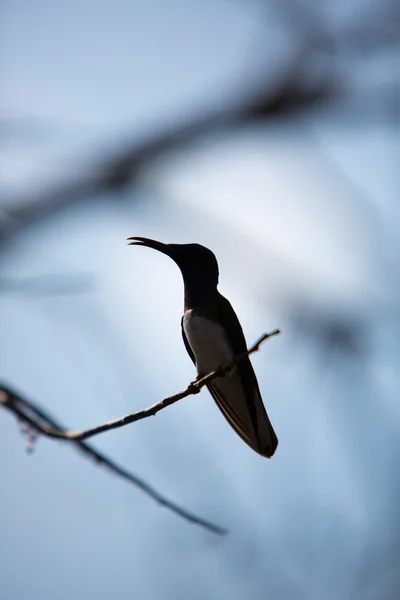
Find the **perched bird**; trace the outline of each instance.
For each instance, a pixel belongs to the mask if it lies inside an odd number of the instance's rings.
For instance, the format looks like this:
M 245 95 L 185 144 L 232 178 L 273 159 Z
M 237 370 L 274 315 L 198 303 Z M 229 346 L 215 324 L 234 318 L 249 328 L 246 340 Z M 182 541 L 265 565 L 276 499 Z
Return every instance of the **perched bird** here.
M 247 346 L 241 325 L 229 301 L 220 294 L 217 289 L 219 273 L 217 260 L 212 251 L 198 244 L 167 244 L 141 237 L 132 237 L 127 240 L 133 245 L 139 245 L 152 248 L 170 257 L 180 267 L 184 284 L 184 313 L 181 323 L 183 340 L 187 351 L 197 369 L 198 378 L 222 366 L 226 366 L 238 355 L 247 351 Z M 264 407 L 257 380 L 249 358 L 238 362 L 231 372 L 210 382 L 207 386 L 214 400 L 224 416 L 236 432 L 254 451 L 267 458 L 272 457 L 278 445 L 278 440 Z

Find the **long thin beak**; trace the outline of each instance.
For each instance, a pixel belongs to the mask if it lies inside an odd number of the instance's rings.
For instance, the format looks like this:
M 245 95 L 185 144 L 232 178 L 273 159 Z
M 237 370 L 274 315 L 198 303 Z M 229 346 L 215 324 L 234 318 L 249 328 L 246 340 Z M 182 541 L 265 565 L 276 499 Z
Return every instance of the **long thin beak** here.
M 169 255 L 168 249 L 168 245 L 158 241 L 142 237 L 131 237 L 127 239 L 129 245 L 138 245 L 148 247 L 154 249 L 163 253 Z

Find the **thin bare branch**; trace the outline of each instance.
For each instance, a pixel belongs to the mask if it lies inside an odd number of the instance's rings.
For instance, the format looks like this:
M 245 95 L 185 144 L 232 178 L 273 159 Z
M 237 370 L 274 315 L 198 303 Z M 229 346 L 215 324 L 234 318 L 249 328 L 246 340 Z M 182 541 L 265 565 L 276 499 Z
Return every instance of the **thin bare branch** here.
M 227 530 L 221 527 L 193 514 L 165 497 L 154 488 L 143 480 L 115 462 L 86 442 L 78 440 L 68 440 L 68 437 L 63 439 L 73 444 L 85 453 L 88 457 L 93 459 L 96 463 L 107 468 L 113 473 L 123 478 L 140 489 L 159 504 L 167 508 L 179 516 L 192 523 L 196 524 L 213 533 L 219 535 L 223 535 L 227 534 Z M 38 431 L 44 435 L 44 424 L 51 428 L 60 432 L 66 431 L 61 424 L 48 413 L 32 402 L 24 399 L 17 392 L 6 385 L 0 383 L 0 404 L 11 411 L 17 418 L 27 424 L 34 431 Z
M 221 367 L 205 376 L 190 383 L 186 389 L 142 411 L 103 424 L 84 431 L 69 431 L 64 427 L 46 411 L 31 401 L 26 400 L 17 392 L 7 385 L 0 383 L 0 404 L 11 412 L 33 431 L 54 439 L 66 441 L 74 444 L 87 455 L 116 474 L 138 487 L 153 499 L 185 519 L 219 535 L 227 534 L 226 530 L 220 527 L 194 515 L 166 498 L 144 481 L 116 463 L 98 451 L 84 440 L 97 434 L 124 426 L 128 424 L 156 414 L 157 412 L 190 395 L 199 393 L 204 386 L 215 378 L 224 376 L 240 361 L 257 351 L 265 340 L 280 333 L 278 329 L 261 336 L 247 351 L 237 356 L 229 365 Z
M 56 428 L 50 424 L 47 418 L 36 420 L 28 423 L 45 436 L 65 440 L 78 441 L 82 441 L 89 438 L 104 432 L 119 428 L 148 417 L 153 416 L 163 409 L 186 397 L 199 393 L 203 387 L 215 379 L 223 376 L 227 373 L 240 361 L 259 350 L 260 345 L 267 339 L 280 333 L 281 332 L 277 329 L 260 337 L 258 341 L 247 351 L 239 355 L 227 366 L 221 367 L 199 379 L 193 381 L 183 390 L 172 396 L 168 397 L 153 405 L 143 410 L 115 419 L 85 430 L 77 431 L 66 431 L 63 429 Z M 31 419 L 28 409 L 27 417 Z M 12 406 L 6 405 L 11 410 L 13 410 Z M 19 413 L 20 418 L 25 417 Z

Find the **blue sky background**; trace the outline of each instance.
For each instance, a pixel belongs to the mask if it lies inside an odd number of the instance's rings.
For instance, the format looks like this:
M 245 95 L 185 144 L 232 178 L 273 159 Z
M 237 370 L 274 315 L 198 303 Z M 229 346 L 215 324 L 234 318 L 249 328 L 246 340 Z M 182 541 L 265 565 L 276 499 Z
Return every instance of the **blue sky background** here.
M 123 598 L 282 598 L 371 600 L 395 598 L 400 584 L 396 567 L 399 555 L 399 286 L 398 187 L 399 127 L 393 106 L 378 94 L 392 81 L 398 49 L 337 63 L 349 92 L 346 98 L 296 118 L 210 135 L 187 148 L 167 155 L 142 173 L 139 184 L 118 194 L 104 194 L 36 224 L 0 248 L 0 377 L 45 407 L 74 429 L 89 426 L 145 407 L 185 387 L 195 375 L 181 340 L 182 285 L 179 270 L 166 257 L 142 248 L 127 248 L 125 238 L 136 234 L 172 242 L 200 242 L 215 251 L 220 265 L 220 291 L 233 302 L 250 344 L 264 332 L 279 327 L 283 335 L 266 343 L 253 360 L 264 399 L 281 443 L 272 461 L 260 459 L 230 430 L 206 391 L 172 406 L 153 418 L 95 438 L 95 445 L 184 507 L 229 529 L 228 537 L 219 538 L 183 521 L 64 444 L 40 438 L 32 456 L 27 454 L 17 423 L 5 410 L 0 413 L 0 597 L 18 599 Z M 0 33 L 1 188 L 0 219 L 6 219 L 10 208 L 54 182 L 79 179 L 107 150 L 229 102 L 262 77 L 272 80 L 296 52 L 296 27 L 285 22 L 276 5 L 226 1 L 72 2 L 65 4 L 39 0 L 33 3 L 2 1 Z M 366 7 L 362 2 L 342 3 L 323 15 L 337 30 Z M 51 289 L 41 294 L 29 284 L 16 290 L 6 282 L 48 276 Z M 52 294 L 51 283 L 60 279 L 88 284 L 80 293 Z

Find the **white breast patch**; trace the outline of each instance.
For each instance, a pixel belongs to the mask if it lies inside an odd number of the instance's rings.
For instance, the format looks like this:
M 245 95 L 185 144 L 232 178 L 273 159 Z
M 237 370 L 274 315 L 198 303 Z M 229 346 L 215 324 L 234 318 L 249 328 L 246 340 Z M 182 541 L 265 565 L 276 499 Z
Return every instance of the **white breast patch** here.
M 203 375 L 214 370 L 219 366 L 228 364 L 233 360 L 234 355 L 225 332 L 221 325 L 202 316 L 197 316 L 193 310 L 190 310 L 185 313 L 183 320 L 183 327 L 186 337 L 195 357 L 197 370 L 198 374 Z

